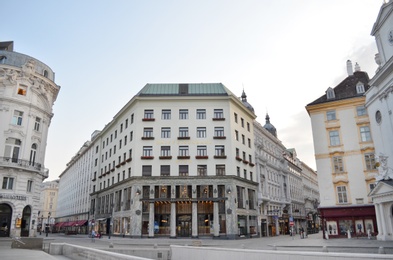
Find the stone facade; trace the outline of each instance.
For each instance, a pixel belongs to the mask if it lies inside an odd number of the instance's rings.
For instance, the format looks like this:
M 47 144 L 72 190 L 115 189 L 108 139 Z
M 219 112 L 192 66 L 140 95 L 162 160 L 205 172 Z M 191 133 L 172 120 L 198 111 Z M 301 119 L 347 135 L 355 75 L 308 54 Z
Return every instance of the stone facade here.
M 45 64 L 29 56 L 13 51 L 13 42 L 1 42 L 0 47 L 0 123 L 0 173 L 2 184 L 0 194 L 1 224 L 0 236 L 34 236 L 37 224 L 40 198 L 40 186 L 43 180 L 48 177 L 49 170 L 44 167 L 45 153 L 50 122 L 53 116 L 52 108 L 61 87 L 54 83 L 54 72 Z

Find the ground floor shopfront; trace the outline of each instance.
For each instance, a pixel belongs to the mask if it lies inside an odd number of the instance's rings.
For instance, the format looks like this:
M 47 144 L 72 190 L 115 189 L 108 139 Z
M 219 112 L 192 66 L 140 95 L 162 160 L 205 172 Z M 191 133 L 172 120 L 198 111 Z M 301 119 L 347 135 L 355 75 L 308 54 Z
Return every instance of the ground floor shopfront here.
M 93 197 L 94 218 L 91 222 L 95 231 L 104 235 L 115 235 L 135 237 L 198 237 L 205 236 L 234 238 L 254 236 L 258 236 L 258 228 L 255 184 L 251 182 L 245 182 L 223 177 L 220 181 L 216 179 L 207 181 L 200 178 L 193 181 L 178 180 L 178 184 L 169 183 L 165 184 L 157 179 L 148 185 L 132 185 L 131 182 L 115 189 L 97 194 Z
M 362 205 L 358 206 L 329 207 L 320 207 L 319 210 L 324 238 L 326 239 L 333 238 L 341 238 L 345 237 L 352 238 L 350 237 L 368 236 L 369 232 L 374 237 L 378 232 L 377 227 L 375 210 L 374 205 Z

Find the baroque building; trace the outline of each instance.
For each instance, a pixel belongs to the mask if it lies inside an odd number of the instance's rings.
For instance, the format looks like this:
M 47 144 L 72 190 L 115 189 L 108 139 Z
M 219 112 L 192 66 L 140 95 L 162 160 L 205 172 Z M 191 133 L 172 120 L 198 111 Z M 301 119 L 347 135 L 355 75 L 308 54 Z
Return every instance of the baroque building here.
M 244 93 L 240 99 L 219 82 L 211 84 L 148 84 L 123 107 L 103 129 L 94 133 L 94 137 L 84 151 L 91 161 L 90 170 L 86 159 L 86 168 L 74 176 L 88 176 L 91 183 L 90 197 L 91 201 L 84 220 L 88 220 L 89 226 L 102 234 L 136 237 L 196 237 L 205 236 L 234 238 L 240 236 L 253 236 L 258 234 L 257 179 L 255 174 L 253 122 L 256 116 Z M 59 197 L 63 196 L 62 178 L 69 178 L 64 185 L 75 186 L 75 177 L 67 177 L 70 171 L 71 163 L 60 177 Z M 61 212 L 59 199 L 59 217 L 57 226 L 68 225 L 71 220 L 66 220 L 65 212 Z M 73 158 L 74 172 L 79 172 L 81 156 Z M 68 200 L 75 201 L 71 194 Z
M 366 100 L 364 93 L 370 88 L 368 74 L 360 70 L 359 64 L 355 64 L 355 73 L 351 61 L 347 61 L 347 68 L 348 76 L 334 88 L 328 88 L 325 94 L 306 106 L 311 120 L 320 196 L 319 210 L 325 238 L 360 236 L 367 235 L 367 229 L 372 233 L 377 232 L 376 218 L 374 207 L 368 194 L 375 186 L 375 179 L 377 172 L 375 165 L 375 152 L 370 125 L 370 119 L 365 106 Z
M 393 240 L 393 144 L 393 117 L 392 113 L 393 103 L 393 1 L 391 0 L 382 4 L 379 13 L 372 29 L 371 35 L 375 37 L 378 52 L 374 58 L 378 66 L 376 73 L 369 83 L 371 87 L 366 93 L 366 107 L 370 116 L 370 122 L 375 148 L 375 152 L 379 166 L 379 174 L 377 177 L 377 183 L 375 189 L 369 194 L 374 203 L 377 217 L 378 231 L 377 239 L 382 240 Z
M 2 184 L 0 194 L 0 236 L 34 236 L 38 221 L 38 213 L 40 205 L 40 186 L 43 180 L 48 177 L 49 171 L 44 165 L 46 147 L 49 127 L 53 115 L 52 108 L 61 87 L 55 84 L 55 75 L 51 68 L 42 62 L 30 56 L 13 51 L 13 42 L 0 42 L 0 49 L 0 157 L 0 177 Z

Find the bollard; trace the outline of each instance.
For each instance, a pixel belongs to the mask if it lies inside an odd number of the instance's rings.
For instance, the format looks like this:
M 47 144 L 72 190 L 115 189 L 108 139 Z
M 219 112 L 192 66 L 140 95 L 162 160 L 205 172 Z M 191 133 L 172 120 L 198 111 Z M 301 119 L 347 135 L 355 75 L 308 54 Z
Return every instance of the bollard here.
M 110 243 L 109 244 L 109 248 L 114 248 L 114 246 L 112 242 Z
M 380 246 L 378 250 L 378 254 L 386 254 L 384 248 L 385 247 Z
M 328 252 L 327 246 L 323 246 L 322 251 L 323 252 Z

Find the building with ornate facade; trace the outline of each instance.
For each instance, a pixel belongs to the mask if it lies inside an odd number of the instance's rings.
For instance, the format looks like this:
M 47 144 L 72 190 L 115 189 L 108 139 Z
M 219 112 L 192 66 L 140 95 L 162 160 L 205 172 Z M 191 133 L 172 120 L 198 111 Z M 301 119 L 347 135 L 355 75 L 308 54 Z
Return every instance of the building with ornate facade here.
M 360 70 L 359 65 L 355 64 L 355 73 L 351 61 L 347 61 L 348 76 L 334 88 L 329 87 L 325 94 L 306 106 L 311 120 L 320 196 L 319 210 L 324 232 L 326 238 L 359 236 L 366 235 L 368 229 L 373 233 L 377 232 L 376 217 L 374 207 L 371 200 L 368 196 L 369 192 L 375 187 L 375 178 L 378 174 L 375 165 L 375 152 L 370 123 L 370 118 L 365 107 L 366 99 L 364 94 L 370 87 L 368 74 Z
M 45 231 L 45 227 L 49 226 L 49 231 L 52 231 L 56 216 L 57 216 L 57 212 L 56 212 L 58 196 L 58 190 L 59 180 L 55 180 L 53 181 L 48 181 L 41 184 L 40 202 L 40 206 L 38 216 L 37 231 Z
M 379 174 L 377 177 L 377 183 L 375 189 L 369 194 L 373 201 L 377 217 L 378 233 L 377 239 L 382 240 L 393 240 L 393 141 L 393 116 L 392 112 L 393 106 L 393 0 L 382 4 L 379 13 L 372 29 L 371 35 L 375 37 L 378 52 L 374 58 L 378 66 L 376 73 L 369 83 L 371 87 L 366 93 L 366 107 L 370 116 L 370 124 L 375 148 L 375 152 L 379 166 Z
M 48 177 L 49 171 L 44 165 L 46 147 L 49 127 L 53 115 L 52 108 L 61 87 L 55 83 L 55 75 L 51 68 L 42 62 L 30 56 L 13 51 L 13 42 L 0 42 L 0 160 L 0 177 L 2 184 L 0 194 L 0 236 L 34 236 L 37 225 L 40 202 L 40 186 L 43 180 Z

